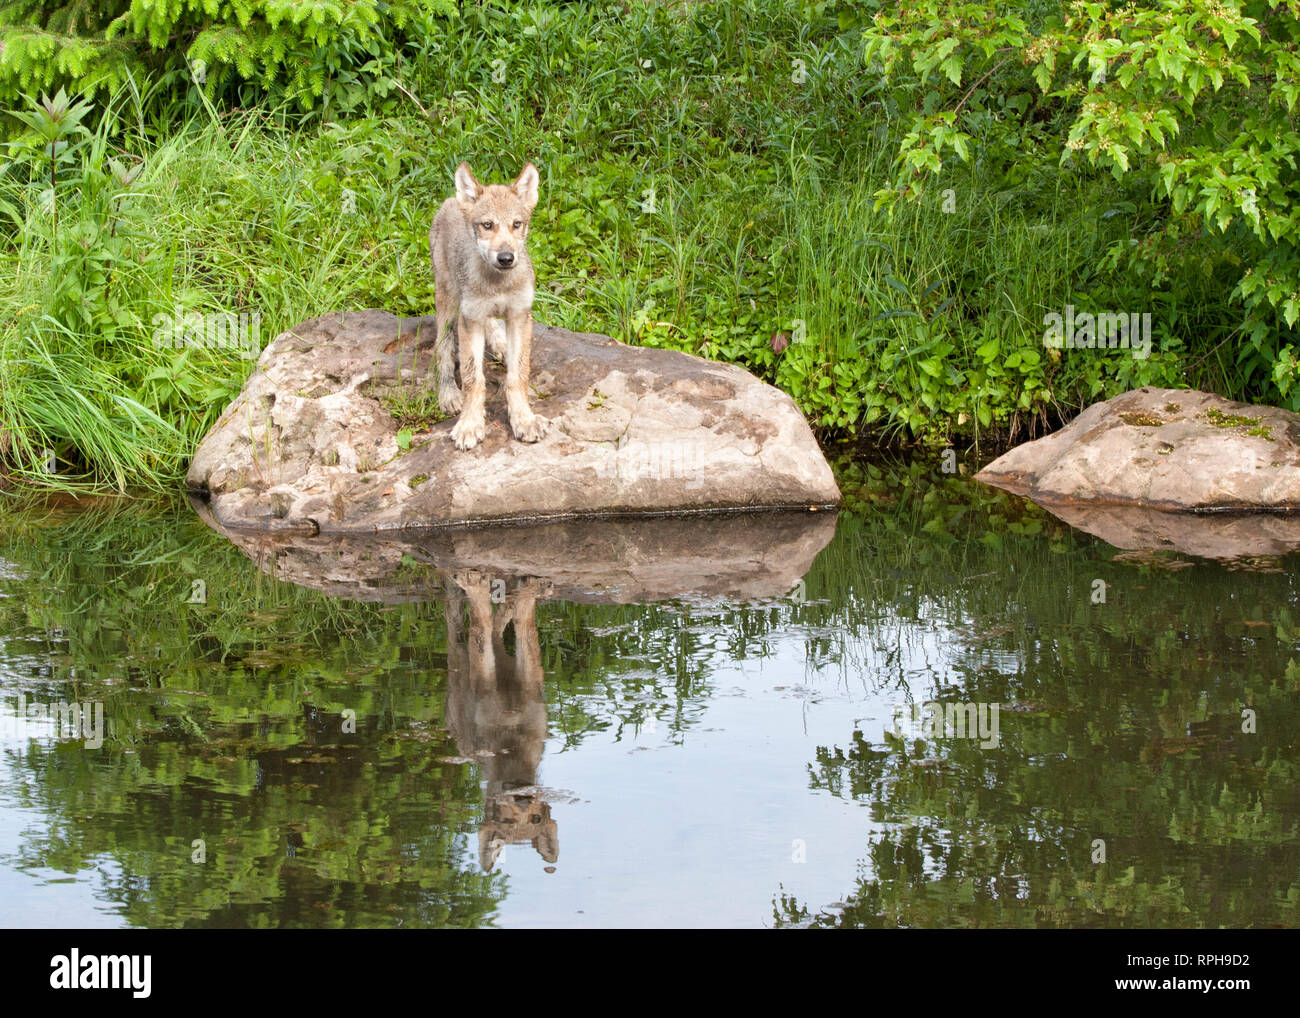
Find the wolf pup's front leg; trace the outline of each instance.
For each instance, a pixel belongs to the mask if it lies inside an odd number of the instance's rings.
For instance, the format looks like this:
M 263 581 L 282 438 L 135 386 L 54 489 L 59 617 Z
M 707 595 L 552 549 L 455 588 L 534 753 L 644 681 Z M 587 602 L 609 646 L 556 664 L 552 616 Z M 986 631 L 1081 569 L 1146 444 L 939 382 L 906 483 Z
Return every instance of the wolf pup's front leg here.
M 532 411 L 527 398 L 527 390 L 530 373 L 530 359 L 533 323 L 531 309 L 511 315 L 507 320 L 507 339 L 506 362 L 507 371 L 506 390 L 509 419 L 513 433 L 519 441 L 533 443 L 544 437 L 550 422 Z
M 459 357 L 462 381 L 463 403 L 458 419 L 451 432 L 456 448 L 460 450 L 467 450 L 482 442 L 486 432 L 485 415 L 486 384 L 484 370 L 485 342 L 485 323 L 481 320 L 471 320 L 462 315 L 457 325 L 457 332 L 459 340 Z

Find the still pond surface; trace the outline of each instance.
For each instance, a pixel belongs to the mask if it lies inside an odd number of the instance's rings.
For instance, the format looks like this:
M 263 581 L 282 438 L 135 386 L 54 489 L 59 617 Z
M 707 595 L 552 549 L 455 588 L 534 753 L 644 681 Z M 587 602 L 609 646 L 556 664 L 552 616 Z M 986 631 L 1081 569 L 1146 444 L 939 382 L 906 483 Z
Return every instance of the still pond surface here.
M 223 537 L 188 507 L 120 503 L 88 510 L 5 508 L 0 523 L 0 925 L 21 927 L 934 926 L 1292 927 L 1300 924 L 1300 615 L 1295 556 L 1217 562 L 1172 552 L 1124 553 L 1021 500 L 916 466 L 855 466 L 842 472 L 847 511 L 477 531 L 364 542 Z

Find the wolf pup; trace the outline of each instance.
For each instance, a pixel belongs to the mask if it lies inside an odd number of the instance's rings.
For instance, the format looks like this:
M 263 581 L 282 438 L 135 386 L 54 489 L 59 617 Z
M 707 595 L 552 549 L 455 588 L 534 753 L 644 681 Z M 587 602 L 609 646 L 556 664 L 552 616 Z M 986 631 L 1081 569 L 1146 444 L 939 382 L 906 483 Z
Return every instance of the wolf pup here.
M 430 233 L 431 258 L 435 276 L 436 331 L 435 350 L 438 367 L 438 401 L 443 413 L 460 413 L 451 433 L 458 450 L 469 450 L 482 441 L 485 434 L 485 341 L 505 362 L 507 407 L 511 429 L 518 441 L 535 442 L 544 437 L 550 422 L 532 412 L 527 397 L 533 324 L 532 313 L 535 276 L 525 245 L 530 218 L 538 199 L 539 173 L 532 163 L 527 164 L 512 185 L 481 185 L 465 162 L 454 171 L 456 194 L 444 202 L 436 215 Z M 462 388 L 456 382 L 457 353 L 449 334 L 453 321 L 457 338 Z

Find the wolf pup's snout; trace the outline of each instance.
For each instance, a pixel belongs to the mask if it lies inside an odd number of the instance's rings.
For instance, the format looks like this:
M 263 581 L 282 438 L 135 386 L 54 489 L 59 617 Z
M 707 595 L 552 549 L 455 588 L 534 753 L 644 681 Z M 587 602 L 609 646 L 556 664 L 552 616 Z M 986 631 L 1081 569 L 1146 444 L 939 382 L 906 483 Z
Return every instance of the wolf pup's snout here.
M 512 185 L 483 186 L 466 163 L 459 164 L 454 175 L 456 194 L 441 205 L 430 232 L 431 258 L 435 275 L 436 331 L 435 349 L 438 366 L 438 401 L 444 413 L 460 413 L 451 433 L 457 449 L 468 450 L 482 441 L 486 435 L 484 355 L 488 342 L 506 364 L 506 398 L 511 429 L 518 440 L 533 443 L 544 437 L 550 422 L 532 412 L 527 399 L 533 321 L 531 311 L 534 295 L 535 276 L 525 245 L 531 214 L 538 201 L 539 171 L 529 162 Z M 454 326 L 458 349 L 452 346 L 451 333 Z M 457 360 L 460 368 L 460 387 L 456 381 Z

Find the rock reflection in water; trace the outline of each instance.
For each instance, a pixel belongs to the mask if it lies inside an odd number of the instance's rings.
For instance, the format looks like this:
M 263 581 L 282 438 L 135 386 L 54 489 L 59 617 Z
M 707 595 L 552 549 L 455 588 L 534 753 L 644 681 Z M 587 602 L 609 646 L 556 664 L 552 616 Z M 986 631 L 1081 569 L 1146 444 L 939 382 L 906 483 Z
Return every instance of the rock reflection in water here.
M 1259 512 L 1255 513 L 1212 513 L 1170 512 L 1140 507 L 1109 505 L 1089 506 L 1041 503 L 1047 510 L 1072 527 L 1092 535 L 1123 551 L 1171 551 L 1200 558 L 1225 561 L 1253 558 L 1278 558 L 1300 549 L 1300 513 Z
M 418 533 L 312 536 L 236 531 L 222 529 L 201 501 L 192 501 L 198 514 L 273 577 L 343 598 L 392 603 L 441 599 L 446 614 L 448 687 L 444 721 L 461 754 L 479 764 L 485 787 L 484 818 L 478 833 L 480 865 L 491 871 L 505 845 L 529 843 L 548 864 L 558 859 L 558 825 L 538 774 L 548 732 L 542 661 L 536 618 L 537 602 L 555 599 L 592 604 L 644 602 L 671 599 L 737 600 L 781 597 L 792 590 L 835 534 L 835 513 L 768 512 L 671 518 L 642 518 L 486 528 L 445 528 Z

